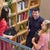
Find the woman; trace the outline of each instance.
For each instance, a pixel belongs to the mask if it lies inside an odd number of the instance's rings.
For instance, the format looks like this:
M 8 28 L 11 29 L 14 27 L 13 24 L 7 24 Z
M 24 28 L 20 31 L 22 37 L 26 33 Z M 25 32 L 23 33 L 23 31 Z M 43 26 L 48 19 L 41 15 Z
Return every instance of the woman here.
M 10 39 L 11 38 L 13 37 L 11 36 L 9 36 L 4 34 L 5 30 L 9 29 L 8 21 L 9 9 L 9 8 L 5 6 L 6 7 L 3 7 L 1 11 L 0 24 L 0 36 L 2 36 Z M 6 50 L 9 50 L 9 45 L 6 41 Z M 2 43 L 2 48 L 0 49 L 4 50 L 4 41 L 0 42 Z
M 8 23 L 8 13 L 9 11 L 7 7 L 3 7 L 1 12 L 0 23 L 0 36 L 4 36 L 4 31 L 9 28 Z
M 50 28 L 50 21 L 44 20 L 46 21 L 43 21 L 42 25 L 41 23 L 42 30 L 39 31 L 40 38 L 38 42 L 39 43 L 35 43 L 35 36 L 32 40 L 32 44 L 33 42 L 34 48 L 36 50 L 48 50 L 48 45 L 49 37 L 48 28 Z

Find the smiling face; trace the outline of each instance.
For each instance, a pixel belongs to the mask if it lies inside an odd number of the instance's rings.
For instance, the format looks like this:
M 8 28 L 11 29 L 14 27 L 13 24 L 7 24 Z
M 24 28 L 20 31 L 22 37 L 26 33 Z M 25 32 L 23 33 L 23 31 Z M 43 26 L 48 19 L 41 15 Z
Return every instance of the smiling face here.
M 32 16 L 33 14 L 33 17 L 35 20 L 38 19 L 40 13 L 38 12 L 40 11 L 33 11 Z
M 46 31 L 47 29 L 47 24 L 44 22 L 41 24 L 42 30 Z

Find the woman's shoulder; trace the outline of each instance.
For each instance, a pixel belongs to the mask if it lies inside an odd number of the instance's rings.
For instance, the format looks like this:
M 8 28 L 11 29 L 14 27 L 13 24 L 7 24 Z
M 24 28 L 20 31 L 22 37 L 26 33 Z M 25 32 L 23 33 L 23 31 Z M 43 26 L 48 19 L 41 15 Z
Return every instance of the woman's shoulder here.
M 1 24 L 6 25 L 7 23 L 5 19 L 4 18 L 1 20 Z
M 49 38 L 48 33 L 45 33 L 41 35 L 42 38 L 46 40 L 50 39 Z

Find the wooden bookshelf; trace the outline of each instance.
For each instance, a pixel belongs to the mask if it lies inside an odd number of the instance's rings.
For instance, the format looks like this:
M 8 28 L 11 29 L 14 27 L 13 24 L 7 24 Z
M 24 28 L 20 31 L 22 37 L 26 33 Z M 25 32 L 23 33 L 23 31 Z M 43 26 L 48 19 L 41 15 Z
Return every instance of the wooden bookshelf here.
M 27 19 L 25 20 L 24 20 L 20 22 L 17 23 L 18 25 L 28 21 L 28 19 Z
M 35 7 L 38 7 L 39 5 L 40 4 L 36 4 L 32 6 L 30 6 L 30 10 L 31 9 Z
M 22 41 L 21 40 L 21 44 L 24 44 L 26 41 L 26 39 Z
M 16 14 L 19 14 L 28 10 L 28 8 L 23 9 L 25 10 L 19 10 L 21 11 Z
M 23 30 L 19 32 L 18 32 L 17 36 L 19 36 L 23 34 L 28 30 L 26 29 L 24 30 Z
M 24 37 L 26 37 L 27 37 L 27 31 L 26 26 L 30 13 L 30 9 L 33 9 L 35 7 L 39 7 L 40 6 L 40 2 L 39 4 L 40 0 L 34 0 L 36 1 L 30 0 L 12 0 L 11 4 L 13 5 L 11 6 L 12 8 L 10 17 L 9 17 L 12 21 L 12 25 L 9 27 L 13 27 L 11 26 L 15 27 L 15 30 L 16 28 L 19 32 L 14 36 L 13 35 L 13 40 L 17 42 L 17 39 L 16 38 L 22 35 L 25 36 L 22 38 L 24 38 L 24 40 L 20 40 L 22 41 L 19 43 L 24 44 L 26 42 L 26 38 L 25 39 Z M 19 22 L 17 22 L 18 18 L 17 18 L 19 14 L 25 13 L 23 12 L 26 12 L 27 16 L 27 18 L 25 19 L 23 19 Z M 8 6 L 8 2 L 4 1 L 6 0 L 0 0 L 3 2 L 0 2 L 0 11 L 1 13 L 1 8 L 4 6 Z M 23 26 L 21 26 L 22 30 L 20 30 L 20 25 L 24 25 L 24 29 Z M 32 1 L 33 1 L 33 2 L 32 3 Z M 2 5 L 1 6 L 1 4 L 2 4 Z M 24 15 L 23 16 L 24 18 Z M 26 18 L 26 15 L 25 16 Z M 22 17 L 21 16 L 21 18 L 22 18 Z M 14 19 L 11 19 L 12 18 Z

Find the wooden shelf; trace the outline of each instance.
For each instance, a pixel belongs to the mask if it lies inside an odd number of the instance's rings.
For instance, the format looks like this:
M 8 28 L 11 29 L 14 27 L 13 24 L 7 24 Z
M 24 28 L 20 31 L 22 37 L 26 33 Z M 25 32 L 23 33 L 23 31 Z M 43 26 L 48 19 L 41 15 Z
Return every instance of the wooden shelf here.
M 17 23 L 18 25 L 28 21 L 28 19 L 27 19 L 25 20 L 24 20 L 20 22 Z
M 17 0 L 17 2 L 23 1 L 21 0 Z
M 26 41 L 26 40 L 24 40 L 20 42 L 22 43 L 20 44 L 24 44 Z
M 19 36 L 25 33 L 26 31 L 27 33 L 27 29 L 26 29 L 24 30 L 23 30 L 17 33 L 17 36 Z
M 16 11 L 15 13 L 10 13 L 12 14 L 8 17 L 11 18 L 12 15 L 12 17 L 16 15 Z
M 30 10 L 31 9 L 35 7 L 39 6 L 39 4 L 35 4 L 34 6 L 30 6 Z
M 8 4 L 8 2 L 3 2 L 3 6 L 7 6 Z M 12 4 L 17 2 L 16 1 L 16 0 L 12 0 Z
M 16 13 L 19 14 L 28 10 L 28 8 L 24 8 L 26 9 L 21 10 L 18 12 Z
M 7 2 L 3 2 L 3 6 L 7 6 L 9 4 Z
M 15 27 L 17 25 L 15 24 L 11 26 L 9 27 Z
M 15 4 L 17 0 L 12 0 L 12 5 L 14 2 Z

